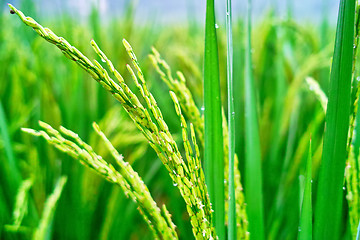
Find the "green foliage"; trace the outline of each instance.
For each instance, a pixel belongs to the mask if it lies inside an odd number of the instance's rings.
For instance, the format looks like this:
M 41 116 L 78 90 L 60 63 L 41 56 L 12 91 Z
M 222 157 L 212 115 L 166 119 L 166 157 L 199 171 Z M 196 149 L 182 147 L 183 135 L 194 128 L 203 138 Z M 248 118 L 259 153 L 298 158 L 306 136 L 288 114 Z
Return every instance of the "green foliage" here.
M 346 185 L 347 193 L 346 197 L 349 207 L 349 218 L 352 236 L 353 239 L 355 239 L 357 231 L 358 223 L 359 218 L 360 220 L 360 194 L 359 196 L 360 185 L 358 179 L 360 171 L 359 166 L 360 166 L 359 162 L 359 158 L 356 159 L 354 153 L 353 146 L 351 146 L 346 167 L 345 171 Z
M 141 104 L 138 98 L 130 89 L 112 63 L 96 44 L 94 40 L 90 41 L 92 46 L 103 62 L 107 63 L 109 69 L 120 84 L 115 83 L 110 77 L 107 71 L 94 59 L 94 64 L 77 49 L 69 44 L 64 38 L 56 36 L 50 29 L 44 28 L 33 19 L 25 15 L 9 4 L 12 11 L 17 14 L 24 23 L 32 28 L 42 37 L 59 48 L 65 56 L 76 63 L 87 72 L 118 100 L 148 141 L 150 145 L 155 151 L 167 169 L 171 177 L 184 199 L 193 229 L 194 236 L 198 239 L 208 239 L 216 236 L 212 225 L 211 207 L 200 162 L 198 160 L 199 150 L 194 156 L 190 148 L 190 144 L 187 144 L 185 120 L 181 117 L 183 130 L 183 139 L 187 153 L 187 163 L 185 163 L 172 136 L 153 95 L 148 91 L 143 73 L 131 46 L 127 41 L 123 40 L 124 46 L 136 70 L 137 75 L 129 65 L 125 65 L 146 104 L 146 108 Z M 94 169 L 108 180 L 122 185 L 122 181 L 116 181 L 116 172 L 112 166 L 107 164 L 86 144 L 74 133 L 64 128 L 60 129 L 62 133 L 76 141 L 79 147 L 69 142 L 55 130 L 45 123 L 39 123 L 47 132 L 37 132 L 30 129 L 24 129 L 34 135 L 42 136 L 50 143 L 55 144 L 58 149 L 69 154 Z M 144 213 L 144 209 L 139 210 L 152 229 L 156 238 L 170 239 L 175 237 L 174 224 L 169 224 L 167 232 L 164 222 L 153 227 L 151 223 L 158 219 L 150 214 L 155 210 L 149 210 L 149 214 Z M 171 95 L 176 105 L 176 112 L 181 116 L 180 109 L 176 96 L 173 92 Z M 119 163 L 121 157 L 117 154 L 115 158 Z M 114 155 L 115 149 L 111 147 L 110 152 Z M 166 214 L 167 220 L 169 220 L 169 214 Z M 196 142 L 192 141 L 196 148 Z M 52 134 L 51 138 L 48 134 Z
M 120 169 L 116 170 L 114 166 L 108 163 L 100 156 L 96 154 L 92 148 L 81 140 L 78 135 L 63 127 L 60 127 L 60 132 L 59 132 L 46 123 L 40 122 L 39 125 L 44 129 L 41 131 L 35 131 L 31 129 L 22 129 L 26 132 L 36 136 L 42 136 L 50 144 L 55 146 L 56 148 L 78 160 L 84 165 L 90 168 L 107 180 L 120 186 L 126 195 L 138 204 L 138 208 L 141 214 L 153 233 L 156 239 L 176 239 L 177 235 L 175 231 L 175 226 L 172 222 L 165 205 L 163 205 L 162 211 L 158 208 L 155 202 L 152 198 L 146 186 L 142 180 L 129 164 L 130 163 L 124 161 L 122 155 L 119 154 L 100 129 L 98 125 L 94 123 L 93 126 L 95 130 L 100 136 L 109 150 L 112 156 L 115 160 Z M 34 235 L 42 235 L 43 230 L 38 232 Z
M 349 127 L 351 83 L 352 73 L 354 34 L 355 1 L 344 0 L 340 4 L 333 61 L 331 71 L 329 93 L 326 116 L 326 126 L 324 136 L 324 145 L 321 165 L 320 167 L 315 214 L 314 239 L 338 239 L 341 231 L 342 224 L 343 191 L 344 173 L 346 157 L 347 140 Z

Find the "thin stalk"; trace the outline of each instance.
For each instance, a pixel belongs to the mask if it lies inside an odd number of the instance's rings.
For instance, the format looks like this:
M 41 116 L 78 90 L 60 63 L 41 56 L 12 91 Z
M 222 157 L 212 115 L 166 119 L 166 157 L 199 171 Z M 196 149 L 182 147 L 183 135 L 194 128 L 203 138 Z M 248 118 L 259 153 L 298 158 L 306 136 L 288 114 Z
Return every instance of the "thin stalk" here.
M 221 102 L 220 92 L 219 71 L 218 48 L 217 41 L 215 15 L 214 0 L 207 0 L 206 13 L 205 43 L 204 70 L 204 85 L 205 127 L 205 171 L 206 181 L 209 191 L 210 197 L 214 210 L 214 214 L 215 228 L 219 239 L 225 239 L 225 234 L 224 219 L 225 215 L 224 196 L 224 165 L 223 150 L 222 127 Z
M 251 239 L 255 239 L 260 240 L 265 239 L 264 232 L 263 202 L 262 185 L 261 154 L 259 132 L 255 86 L 252 71 L 251 37 L 251 0 L 248 0 L 247 33 L 245 57 L 245 133 L 245 152 L 246 150 L 245 161 L 245 196 L 247 200 L 247 210 L 248 214 L 250 235 Z
M 51 232 L 51 225 L 53 221 L 56 208 L 64 187 L 67 181 L 67 177 L 66 176 L 62 176 L 57 182 L 53 192 L 50 196 L 46 199 L 42 215 L 40 222 L 37 228 L 34 232 L 32 240 L 43 240 L 48 238 L 46 237 L 52 235 L 48 232 Z
M 233 94 L 233 53 L 232 30 L 232 7 L 231 0 L 226 0 L 226 23 L 227 45 L 227 75 L 228 97 L 227 95 L 228 103 L 228 118 L 229 146 L 229 174 L 228 178 L 229 184 L 228 189 L 229 197 L 228 220 L 228 240 L 236 239 L 236 207 L 234 175 L 234 168 L 238 166 L 234 166 L 235 144 L 235 114 Z
M 304 192 L 302 202 L 300 221 L 298 236 L 298 240 L 311 240 L 312 238 L 312 200 L 311 193 L 312 189 L 311 189 L 312 167 L 312 156 L 311 145 L 311 141 L 310 139 L 309 147 L 309 151 L 307 161 L 305 184 Z
M 326 117 L 326 126 L 324 138 L 323 152 L 319 175 L 317 195 L 317 200 L 315 212 L 315 216 L 314 239 L 340 239 L 340 231 L 343 224 L 342 216 L 344 171 L 347 152 L 346 151 L 349 123 L 352 68 L 353 53 L 354 33 L 355 0 L 343 0 L 340 2 L 333 61 L 331 70 L 330 81 L 329 96 Z

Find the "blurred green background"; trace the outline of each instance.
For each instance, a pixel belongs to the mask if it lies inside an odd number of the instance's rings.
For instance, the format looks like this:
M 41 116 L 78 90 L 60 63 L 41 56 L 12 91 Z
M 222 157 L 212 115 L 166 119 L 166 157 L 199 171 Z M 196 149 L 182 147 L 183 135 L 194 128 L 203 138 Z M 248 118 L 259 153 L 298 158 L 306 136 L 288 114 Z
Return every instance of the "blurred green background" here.
M 144 180 L 157 203 L 165 203 L 172 216 L 181 239 L 192 239 L 192 233 L 184 202 L 155 153 L 118 103 L 104 89 L 73 63 L 69 61 L 57 49 L 46 42 L 9 13 L 6 4 L 2 2 L 0 16 L 0 234 L 0 239 L 30 239 L 39 222 L 46 198 L 53 192 L 56 183 L 63 174 L 68 177 L 46 235 L 46 239 L 151 239 L 151 234 L 133 202 L 127 199 L 119 187 L 110 184 L 74 160 L 45 143 L 42 139 L 31 137 L 21 132 L 20 127 L 38 128 L 38 120 L 42 120 L 57 128 L 62 125 L 78 134 L 106 159 L 108 155 L 91 127 L 93 121 L 97 121 L 113 144 Z M 289 1 L 285 4 L 278 4 L 274 1 L 258 9 L 253 30 L 253 50 L 254 74 L 258 90 L 261 144 L 262 148 L 265 210 L 265 228 L 268 239 L 295 239 L 298 232 L 300 188 L 299 175 L 304 175 L 309 135 L 312 134 L 313 167 L 316 179 L 321 154 L 324 117 L 324 111 L 312 90 L 305 82 L 306 77 L 314 77 L 326 94 L 327 90 L 335 29 L 337 1 L 313 1 L 317 16 L 306 19 L 307 9 L 298 12 L 297 1 Z M 185 13 L 180 13 L 167 21 L 160 17 L 166 8 L 151 12 L 151 7 L 136 1 L 125 1 L 118 10 L 114 7 L 101 8 L 101 2 L 85 4 L 87 12 L 69 5 L 62 8 L 57 2 L 49 9 L 50 0 L 45 4 L 26 0 L 13 2 L 16 7 L 67 40 L 90 58 L 97 58 L 89 43 L 91 39 L 95 40 L 112 61 L 127 82 L 130 78 L 125 71 L 125 65 L 129 60 L 120 41 L 125 38 L 131 43 L 142 67 L 150 89 L 164 113 L 164 117 L 176 140 L 181 141 L 181 128 L 166 87 L 152 66 L 148 57 L 151 46 L 155 46 L 173 69 L 182 71 L 200 109 L 202 105 L 202 91 L 204 35 L 203 17 L 205 10 L 204 6 L 186 1 Z M 239 169 L 243 170 L 243 128 L 244 15 L 239 3 L 237 16 L 234 20 L 234 71 L 236 115 L 236 150 L 240 160 Z M 19 228 L 11 228 L 17 193 L 22 180 L 31 178 L 33 183 L 29 191 L 27 211 Z M 224 20 L 219 17 L 219 50 L 221 82 L 224 107 L 226 99 L 226 46 Z M 343 229 L 346 240 L 350 235 L 350 225 Z M 139 17 L 144 9 L 149 9 L 148 13 Z M 130 79 L 128 85 L 135 87 Z

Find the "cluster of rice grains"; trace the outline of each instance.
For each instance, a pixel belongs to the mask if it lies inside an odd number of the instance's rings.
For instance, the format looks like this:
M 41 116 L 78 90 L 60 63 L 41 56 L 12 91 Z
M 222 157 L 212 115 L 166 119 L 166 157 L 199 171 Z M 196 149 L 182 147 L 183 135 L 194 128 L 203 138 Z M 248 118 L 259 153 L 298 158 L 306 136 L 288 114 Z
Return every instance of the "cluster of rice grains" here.
M 107 180 L 120 186 L 126 195 L 138 204 L 138 208 L 145 220 L 149 225 L 155 236 L 165 239 L 171 239 L 176 238 L 175 225 L 172 223 L 170 215 L 166 209 L 164 204 L 161 212 L 157 206 L 144 182 L 128 163 L 124 161 L 122 155 L 119 154 L 106 137 L 97 124 L 92 124 L 95 130 L 105 143 L 106 146 L 120 168 L 117 169 L 106 161 L 93 150 L 91 146 L 82 141 L 80 137 L 75 133 L 61 126 L 60 128 L 60 132 L 54 129 L 49 125 L 43 122 L 39 122 L 40 127 L 44 130 L 37 131 L 30 129 L 22 129 L 26 132 L 36 136 L 41 136 L 50 144 L 54 146 L 61 151 L 80 161 L 84 165 L 92 169 Z
M 87 72 L 119 101 L 147 140 L 169 172 L 170 176 L 180 192 L 186 204 L 194 235 L 198 239 L 212 239 L 216 238 L 212 217 L 212 211 L 203 173 L 201 166 L 199 148 L 196 141 L 195 132 L 200 135 L 204 126 L 199 113 L 192 99 L 189 91 L 182 80 L 180 84 L 181 88 L 171 88 L 170 94 L 175 104 L 176 111 L 181 121 L 183 142 L 186 153 L 186 162 L 183 158 L 164 120 L 161 112 L 154 98 L 147 88 L 144 77 L 131 46 L 127 41 L 123 39 L 123 43 L 136 71 L 129 65 L 125 65 L 140 92 L 142 100 L 137 97 L 126 84 L 123 78 L 110 61 L 92 39 L 91 45 L 102 61 L 106 63 L 112 75 L 117 79 L 117 83 L 112 79 L 107 71 L 96 60 L 92 62 L 77 49 L 69 44 L 64 38 L 58 36 L 49 29 L 43 27 L 33 19 L 24 15 L 21 11 L 9 4 L 12 12 L 17 14 L 24 23 L 32 28 L 42 37 L 59 48 L 65 56 L 74 61 Z M 169 213 L 163 205 L 162 213 L 152 198 L 146 186 L 130 165 L 123 161 L 122 157 L 115 149 L 100 130 L 98 126 L 94 124 L 95 130 L 101 137 L 119 166 L 118 170 L 94 152 L 92 148 L 81 140 L 78 135 L 62 127 L 57 131 L 47 124 L 40 122 L 43 131 L 37 131 L 30 129 L 23 129 L 28 133 L 42 137 L 61 151 L 65 152 L 92 169 L 109 181 L 117 184 L 139 205 L 139 210 L 151 228 L 156 238 L 165 239 L 176 239 L 177 235 Z M 188 137 L 189 131 L 185 119 L 182 115 L 181 108 L 185 110 L 187 116 L 196 116 L 191 120 L 195 120 L 194 126 L 190 124 L 191 142 Z M 184 79 L 181 74 L 177 74 L 180 79 Z M 145 102 L 146 108 L 141 102 Z M 199 139 L 204 139 L 201 135 Z
M 150 57 L 155 68 L 161 77 L 161 78 L 167 85 L 172 92 L 174 92 L 179 102 L 184 114 L 194 127 L 199 141 L 198 145 L 203 151 L 204 145 L 204 120 L 195 104 L 192 94 L 186 86 L 186 81 L 184 75 L 179 71 L 176 72 L 178 79 L 173 79 L 171 69 L 164 59 L 162 59 L 158 51 L 154 48 L 152 48 L 152 53 Z M 236 153 L 234 157 L 235 186 L 236 212 L 237 212 L 236 219 L 238 231 L 236 236 L 240 239 L 248 239 L 249 237 L 247 215 L 246 216 L 245 202 L 242 185 L 241 184 L 241 177 L 239 169 L 235 166 L 238 166 L 238 158 Z M 228 185 L 229 160 L 228 151 L 229 153 L 228 126 L 224 111 L 222 112 L 223 120 L 223 130 L 224 152 L 224 161 L 225 169 L 224 167 L 225 207 L 225 215 L 226 221 L 228 216 L 228 206 L 229 202 Z

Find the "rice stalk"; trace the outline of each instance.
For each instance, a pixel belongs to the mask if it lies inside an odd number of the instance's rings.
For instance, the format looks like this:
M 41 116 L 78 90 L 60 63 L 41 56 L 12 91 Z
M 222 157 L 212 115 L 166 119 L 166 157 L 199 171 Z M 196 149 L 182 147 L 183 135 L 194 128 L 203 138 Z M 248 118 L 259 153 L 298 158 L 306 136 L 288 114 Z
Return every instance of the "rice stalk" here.
M 358 182 L 360 178 L 360 170 L 358 156 L 355 155 L 354 147 L 356 148 L 353 138 L 355 131 L 356 118 L 358 110 L 360 87 L 359 81 L 355 75 L 355 69 L 357 57 L 357 53 L 359 45 L 360 31 L 360 6 L 356 0 L 355 19 L 355 29 L 353 49 L 352 74 L 352 89 L 351 104 L 350 113 L 351 111 L 348 136 L 347 147 L 347 154 L 348 154 L 346 163 L 345 174 L 347 194 L 346 197 L 348 203 L 349 209 L 349 221 L 351 230 L 351 234 L 354 240 L 357 233 L 357 228 L 358 222 L 360 218 L 360 206 L 359 208 L 360 201 L 359 196 L 360 186 Z
M 356 159 L 355 155 L 353 145 L 351 145 L 349 154 L 346 165 L 345 172 L 346 185 L 347 193 L 346 197 L 349 207 L 349 219 L 351 231 L 352 239 L 356 238 L 358 223 L 360 219 L 360 199 L 359 195 L 360 191 L 360 186 L 359 182 L 360 176 L 360 160 L 359 155 Z
M 200 149 L 204 149 L 204 121 L 201 115 L 199 110 L 196 105 L 192 94 L 186 85 L 186 79 L 182 72 L 178 71 L 176 73 L 176 78 L 173 77 L 172 71 L 170 67 L 167 63 L 161 56 L 159 52 L 153 47 L 152 49 L 152 53 L 150 56 L 151 61 L 154 67 L 161 78 L 166 84 L 170 90 L 175 93 L 178 99 L 180 105 L 186 118 L 192 123 L 196 132 L 197 137 L 199 141 L 198 142 Z
M 137 173 L 133 169 L 129 163 L 124 161 L 122 155 L 119 154 L 99 128 L 97 124 L 93 124 L 94 129 L 103 141 L 118 165 L 120 169 L 116 171 L 115 167 L 107 162 L 100 156 L 95 153 L 91 146 L 82 141 L 78 135 L 71 131 L 63 127 L 60 127 L 60 132 L 54 129 L 49 125 L 40 121 L 39 124 L 43 130 L 37 131 L 30 129 L 24 129 L 22 130 L 33 135 L 43 137 L 47 142 L 63 152 L 71 156 L 75 159 L 79 160 L 82 164 L 91 169 L 108 181 L 113 183 L 119 185 L 127 197 L 129 197 L 138 204 L 138 208 L 141 214 L 152 231 L 156 239 L 177 239 L 177 235 L 175 231 L 175 225 L 171 222 L 168 226 L 168 222 L 152 198 L 149 191 L 144 183 Z M 165 211 L 166 215 L 168 215 L 168 211 Z
M 303 197 L 301 207 L 300 222 L 298 231 L 298 240 L 311 240 L 312 238 L 313 231 L 312 230 L 312 197 L 312 186 L 311 188 L 312 182 L 312 158 L 311 143 L 311 139 L 309 145 L 309 150 L 306 167 L 305 185 Z
M 55 187 L 51 195 L 46 199 L 42 215 L 38 226 L 33 235 L 33 240 L 45 240 L 49 234 L 48 232 L 51 231 L 51 226 L 54 216 L 56 207 L 64 187 L 67 181 L 67 177 L 66 176 L 62 176 L 57 182 Z
M 352 145 L 353 139 L 353 135 L 354 133 L 356 116 L 358 111 L 359 98 L 360 92 L 360 87 L 359 80 L 355 75 L 355 70 L 357 55 L 357 51 L 359 46 L 360 32 L 360 6 L 356 0 L 355 21 L 355 31 L 354 38 L 353 51 L 352 72 L 352 88 L 351 107 L 350 112 L 351 110 L 350 121 L 349 134 L 348 141 L 347 150 L 349 154 L 350 148 L 351 143 Z
M 237 155 L 235 152 L 234 157 L 234 176 L 235 194 L 236 222 L 237 229 L 236 233 L 237 239 L 249 239 L 248 224 L 249 226 L 248 217 L 246 211 L 246 203 L 242 185 L 241 182 L 241 177 L 240 172 L 238 167 L 239 165 L 239 160 Z M 229 138 L 229 134 L 228 127 L 225 115 L 223 110 L 223 128 L 224 150 L 224 167 L 225 165 L 224 174 L 225 178 L 224 182 L 225 190 L 225 220 L 228 220 L 229 206 L 229 198 L 228 189 L 229 183 L 228 179 L 229 173 L 229 142 L 228 144 Z
M 183 113 L 189 121 L 193 124 L 196 134 L 198 140 L 199 148 L 204 149 L 204 120 L 201 116 L 199 109 L 196 107 L 193 96 L 189 89 L 187 88 L 185 76 L 179 71 L 176 72 L 177 79 L 172 76 L 172 71 L 170 67 L 155 48 L 152 48 L 152 53 L 150 58 L 154 66 L 161 78 L 166 84 L 170 90 L 176 94 Z M 248 222 L 246 213 L 246 209 L 242 185 L 240 172 L 237 166 L 239 166 L 239 162 L 237 154 L 235 152 L 234 159 L 235 194 L 236 204 L 237 237 L 241 239 L 248 239 L 249 235 L 248 230 Z M 229 135 L 228 126 L 224 111 L 222 115 L 224 150 L 224 169 L 225 185 L 224 183 L 225 191 L 225 220 L 227 220 L 228 212 L 228 192 L 229 152 Z
M 142 99 L 145 101 L 147 108 L 143 106 L 138 98 L 129 88 L 120 74 L 114 67 L 112 63 L 100 49 L 92 39 L 91 44 L 92 46 L 103 62 L 107 63 L 108 67 L 119 83 L 117 83 L 111 78 L 106 70 L 95 60 L 92 62 L 78 50 L 72 46 L 63 38 L 59 37 L 49 29 L 43 27 L 30 17 L 25 17 L 23 13 L 9 4 L 12 11 L 17 14 L 24 23 L 32 28 L 42 37 L 49 42 L 57 46 L 65 56 L 74 61 L 87 72 L 119 101 L 132 119 L 139 130 L 142 132 L 165 166 L 187 205 L 187 209 L 190 216 L 194 235 L 198 239 L 210 239 L 216 237 L 212 224 L 211 211 L 212 213 L 211 205 L 207 203 L 206 198 L 194 189 L 194 184 L 191 180 L 192 171 L 202 171 L 201 166 L 197 166 L 197 169 L 192 169 L 185 163 L 169 130 L 165 122 L 154 98 L 147 88 L 145 81 L 144 75 L 141 70 L 136 57 L 129 43 L 125 40 L 122 41 L 128 54 L 131 59 L 136 72 L 127 64 L 127 69 L 141 94 Z M 206 188 L 205 181 L 198 187 Z M 208 192 L 204 189 L 203 192 Z

